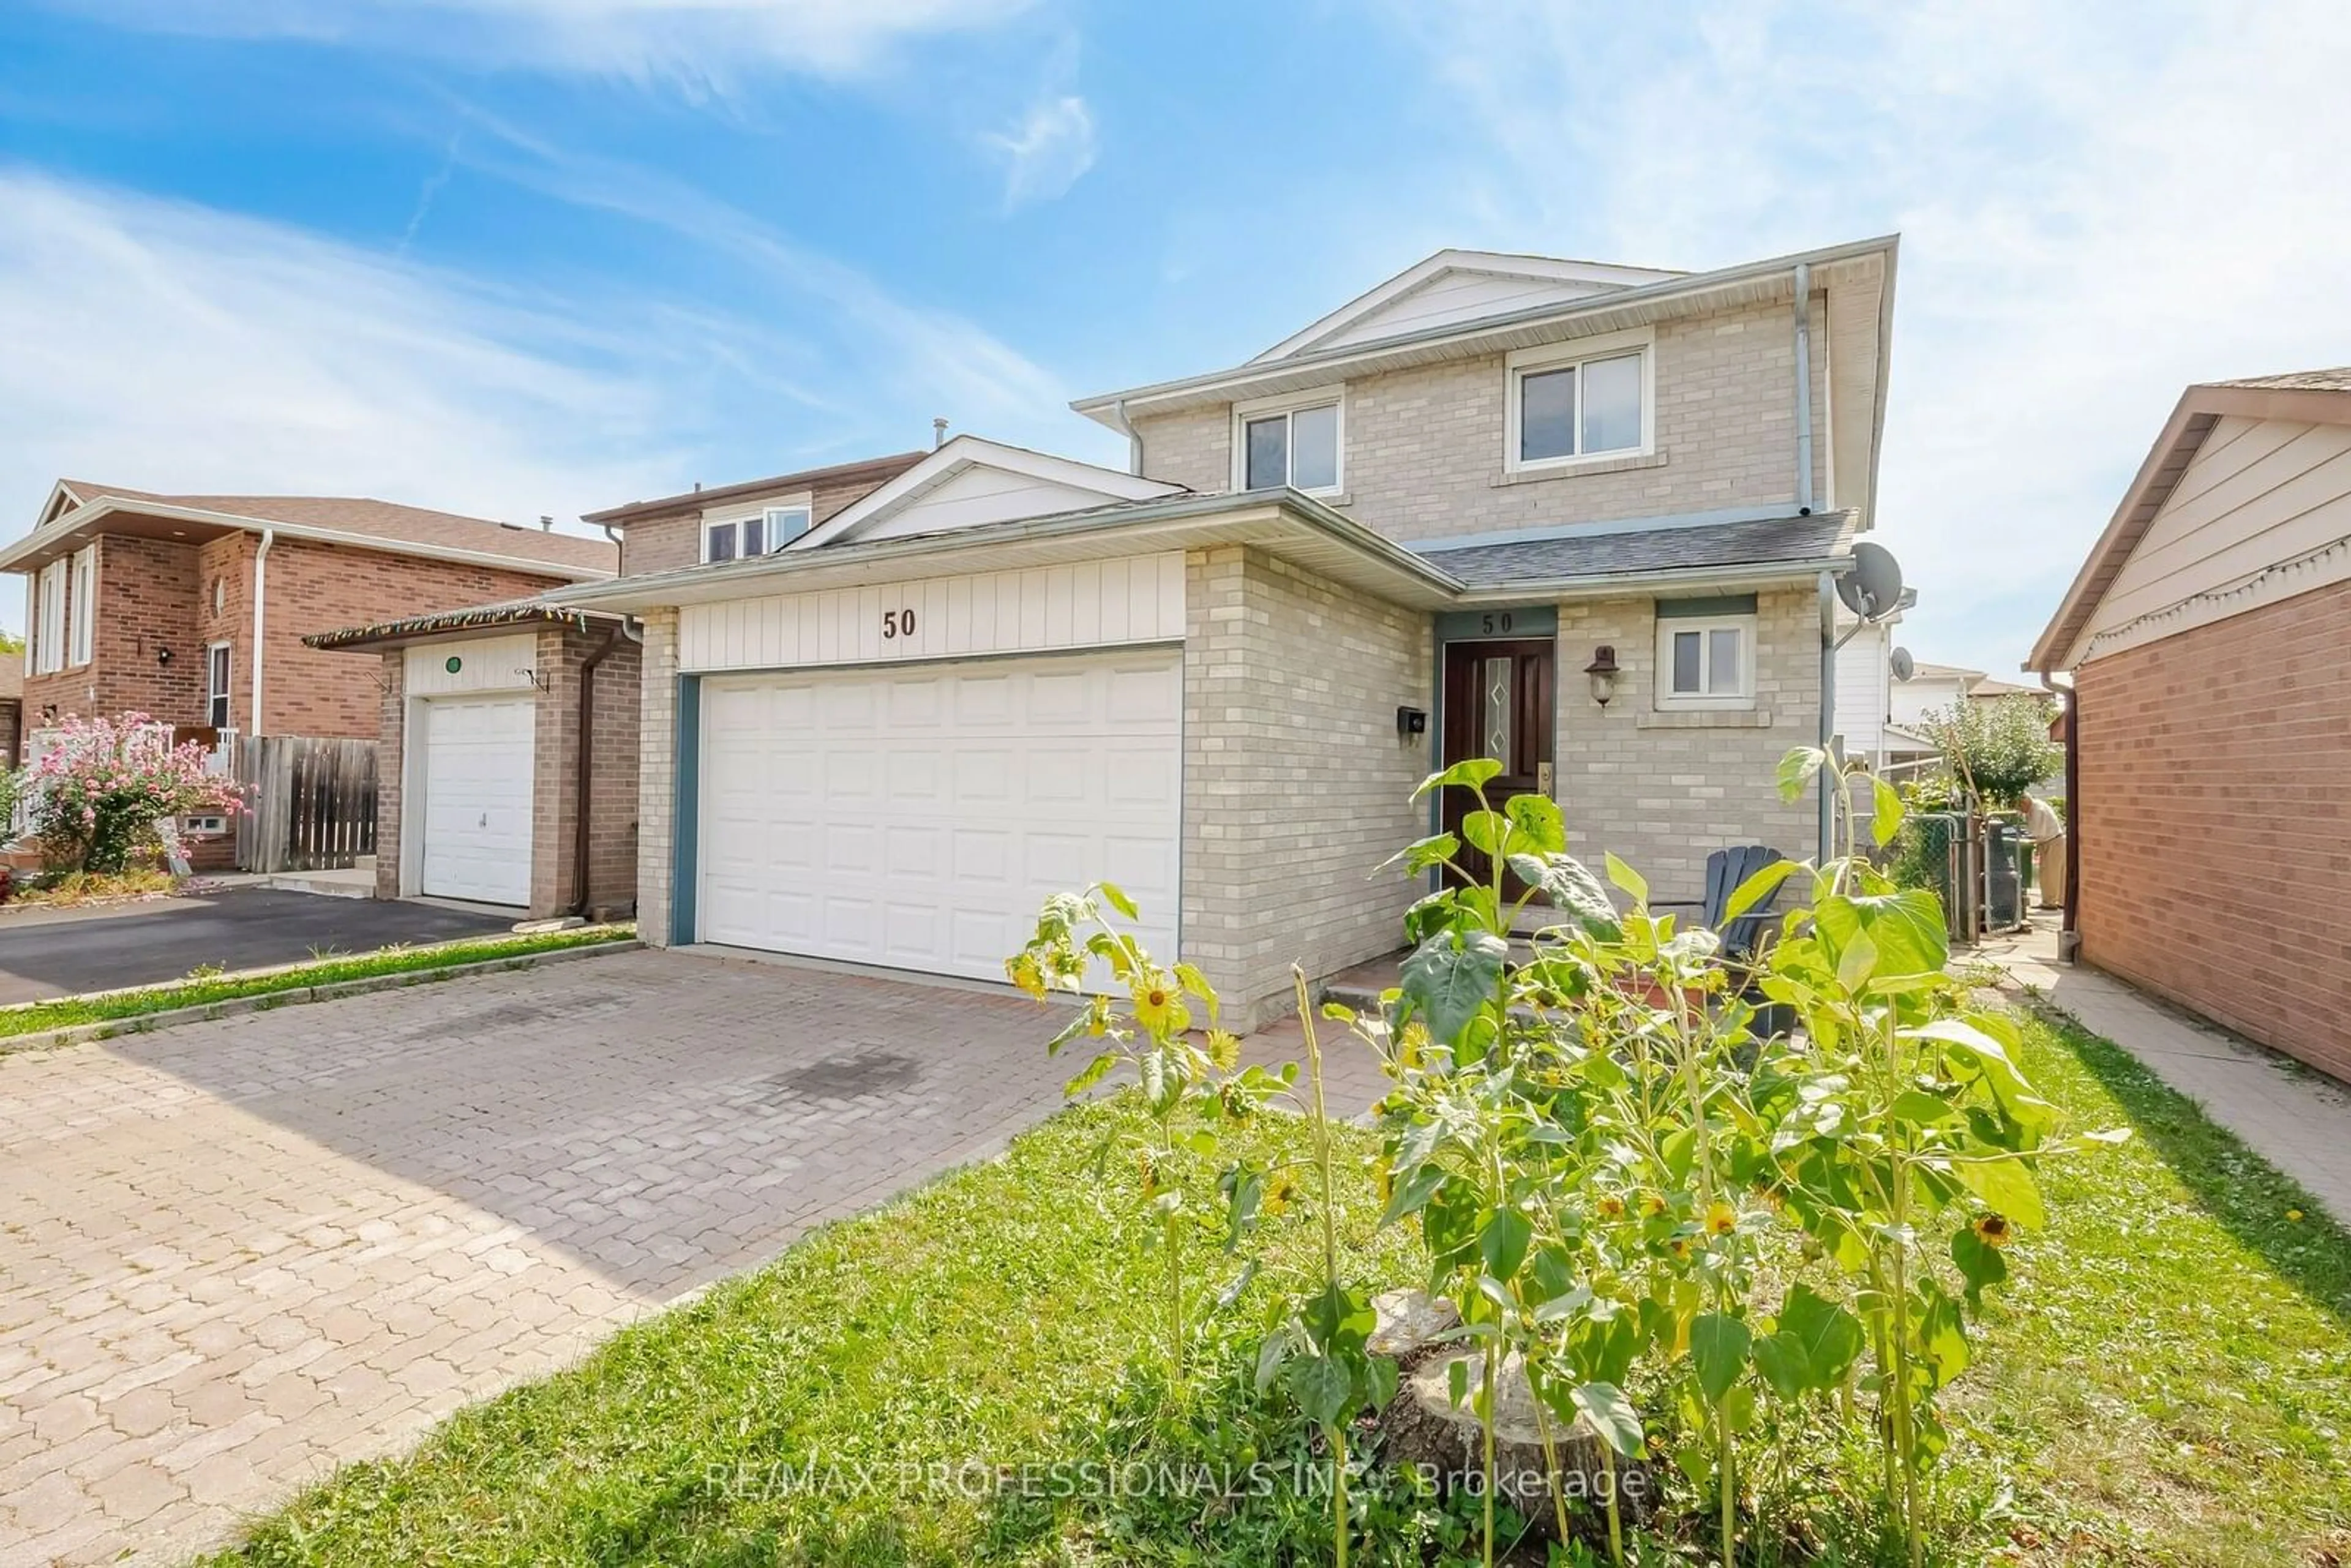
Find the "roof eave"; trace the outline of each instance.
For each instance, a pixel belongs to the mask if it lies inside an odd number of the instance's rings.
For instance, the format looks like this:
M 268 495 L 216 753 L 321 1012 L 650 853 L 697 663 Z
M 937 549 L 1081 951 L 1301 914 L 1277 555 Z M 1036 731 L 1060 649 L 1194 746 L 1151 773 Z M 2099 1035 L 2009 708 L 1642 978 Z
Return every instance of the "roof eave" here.
M 1823 572 L 1840 576 L 1853 569 L 1850 556 L 1828 556 L 1801 560 L 1763 564 L 1753 563 L 1529 579 L 1496 585 L 1468 587 L 1459 598 L 1463 608 L 1505 601 L 1516 603 L 1535 600 L 1594 600 L 1651 594 L 1660 589 L 1708 587 L 1723 589 L 1768 588 L 1815 583 Z
M 1569 324 L 1581 318 L 1655 306 L 1694 305 L 1706 297 L 1792 271 L 1799 263 L 1817 267 L 1878 254 L 1891 261 L 1899 236 L 1884 235 L 1601 295 L 1566 304 L 1534 307 L 1464 324 L 1452 324 L 1340 349 L 1303 353 L 1279 361 L 1249 363 L 1218 371 L 1077 399 L 1069 405 L 1079 413 L 1116 429 L 1115 415 L 1151 412 L 1151 404 L 1177 407 L 1196 402 L 1223 401 L 1217 394 L 1242 390 L 1250 384 L 1305 371 L 1332 372 L 1401 352 L 1452 346 L 1475 352 L 1481 339 L 1553 323 Z
M 118 512 L 258 533 L 267 531 L 278 537 L 418 558 L 483 566 L 578 582 L 603 580 L 616 575 L 612 571 L 495 552 L 391 538 L 382 536 L 191 507 L 165 502 L 138 501 L 101 495 L 0 551 L 0 571 L 22 571 L 51 556 L 52 548 L 64 538 Z
M 406 620 L 308 634 L 301 638 L 305 645 L 321 651 L 373 652 L 429 642 L 455 640 L 510 632 L 516 627 L 556 624 L 576 625 L 584 631 L 589 622 L 623 622 L 629 618 L 622 612 L 549 604 L 475 620 L 453 619 L 434 625 L 442 617 L 413 617 Z

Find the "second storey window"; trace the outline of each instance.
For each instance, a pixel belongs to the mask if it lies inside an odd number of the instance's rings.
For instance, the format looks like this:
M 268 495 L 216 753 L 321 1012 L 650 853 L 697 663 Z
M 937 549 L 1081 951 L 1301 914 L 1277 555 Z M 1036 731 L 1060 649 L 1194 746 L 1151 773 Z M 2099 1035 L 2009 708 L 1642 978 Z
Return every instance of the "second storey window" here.
M 94 655 L 95 604 L 98 561 L 97 546 L 87 546 L 71 559 L 68 622 L 70 646 L 68 664 L 78 667 L 92 663 Z
M 766 507 L 758 516 L 705 523 L 703 561 L 718 562 L 755 557 L 779 549 L 810 529 L 813 513 L 807 504 Z
M 57 559 L 42 568 L 37 577 L 34 645 L 37 660 L 34 667 L 37 673 L 55 673 L 64 668 L 67 597 L 67 562 Z
M 1238 465 L 1237 484 L 1245 490 L 1285 486 L 1307 492 L 1332 492 L 1341 488 L 1342 406 L 1336 388 L 1302 398 L 1246 403 L 1236 406 Z
M 1652 346 L 1644 333 L 1632 340 L 1621 336 L 1586 344 L 1521 350 L 1509 359 L 1508 467 L 1522 470 L 1646 454 L 1653 449 Z

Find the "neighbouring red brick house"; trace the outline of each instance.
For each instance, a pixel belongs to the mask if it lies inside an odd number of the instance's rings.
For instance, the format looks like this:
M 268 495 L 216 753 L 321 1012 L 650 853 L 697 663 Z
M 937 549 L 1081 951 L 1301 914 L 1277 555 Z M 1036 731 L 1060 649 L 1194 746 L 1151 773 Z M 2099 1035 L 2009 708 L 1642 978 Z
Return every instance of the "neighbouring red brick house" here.
M 614 574 L 618 552 L 607 542 L 360 497 L 166 495 L 67 479 L 57 484 L 31 532 L 0 553 L 0 570 L 24 574 L 28 588 L 24 727 L 30 733 L 68 716 L 142 711 L 167 724 L 254 733 L 373 739 L 380 725 L 380 687 L 368 664 L 305 646 L 306 633 L 521 596 Z
M 2074 676 L 2067 737 L 2071 861 L 2066 922 L 2081 959 L 2328 1072 L 2351 1081 L 2351 368 L 2189 387 L 2032 655 L 2028 668 Z

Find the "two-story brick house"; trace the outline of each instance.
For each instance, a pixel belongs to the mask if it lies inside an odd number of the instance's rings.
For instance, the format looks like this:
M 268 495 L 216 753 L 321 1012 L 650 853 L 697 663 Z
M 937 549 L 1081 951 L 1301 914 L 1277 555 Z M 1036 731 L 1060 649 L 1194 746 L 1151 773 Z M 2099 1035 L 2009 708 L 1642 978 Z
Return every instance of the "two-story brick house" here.
M 308 647 L 339 654 L 346 674 L 369 679 L 371 732 L 379 739 L 376 880 L 379 897 L 439 896 L 516 908 L 530 915 L 626 913 L 635 902 L 637 869 L 640 631 L 632 616 L 559 606 L 538 597 L 398 616 L 313 634 Z M 617 539 L 622 573 L 641 574 L 776 549 L 924 457 L 918 452 L 632 503 L 587 517 Z
M 304 634 L 337 625 L 444 609 L 611 577 L 616 552 L 605 542 L 364 498 L 165 495 L 70 479 L 57 482 L 30 532 L 0 553 L 0 570 L 25 575 L 28 591 L 25 722 L 29 732 L 63 717 L 140 711 L 176 727 L 331 737 L 373 737 L 380 696 L 370 670 L 306 646 Z
M 1075 407 L 1129 437 L 1126 472 L 958 436 L 805 532 L 551 597 L 643 617 L 639 925 L 647 940 L 759 947 L 889 967 L 995 977 L 1048 892 L 1107 877 L 1143 904 L 1146 939 L 1202 967 L 1246 1019 L 1281 1009 L 1290 961 L 1324 974 L 1392 948 L 1414 888 L 1374 868 L 1430 821 L 1406 797 L 1426 771 L 1470 754 L 1505 761 L 1498 789 L 1556 796 L 1582 850 L 1613 849 L 1647 872 L 1661 898 L 1697 898 L 1710 849 L 1760 841 L 1802 854 L 1818 846 L 1820 804 L 1782 804 L 1771 783 L 1777 758 L 1829 732 L 1834 582 L 1871 516 L 1884 413 L 1896 242 L 1885 238 L 1697 275 L 1483 253 L 1441 252 L 1242 365 L 1080 401 Z

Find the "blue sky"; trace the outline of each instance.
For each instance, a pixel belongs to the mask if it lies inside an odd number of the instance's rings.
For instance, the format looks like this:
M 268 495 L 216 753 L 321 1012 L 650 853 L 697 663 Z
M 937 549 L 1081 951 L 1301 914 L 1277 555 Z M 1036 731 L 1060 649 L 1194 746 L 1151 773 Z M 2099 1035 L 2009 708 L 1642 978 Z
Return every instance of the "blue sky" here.
M 1419 4 L 1084 5 L 1069 0 L 18 0 L 0 30 L 0 498 L 26 525 L 60 473 L 161 489 L 360 492 L 520 519 L 925 443 L 935 413 L 973 432 L 1114 462 L 1119 444 L 1062 406 L 1070 396 L 1233 363 L 1447 244 L 1701 268 L 1898 229 L 1905 235 L 1879 525 L 1925 597 L 1902 637 L 1921 658 L 2012 669 L 2186 382 L 2351 362 L 2351 191 L 2338 151 L 2351 141 L 2351 8 L 2334 4 L 1873 5 Z

